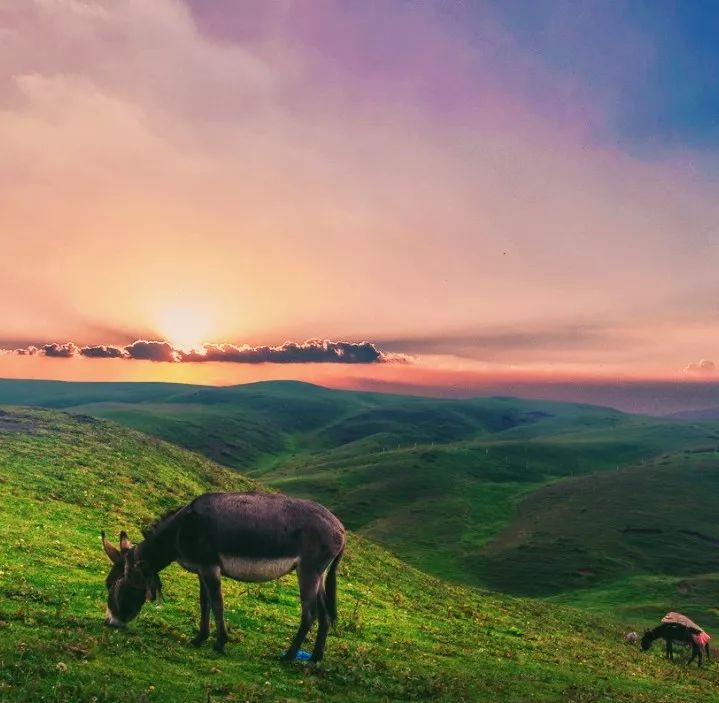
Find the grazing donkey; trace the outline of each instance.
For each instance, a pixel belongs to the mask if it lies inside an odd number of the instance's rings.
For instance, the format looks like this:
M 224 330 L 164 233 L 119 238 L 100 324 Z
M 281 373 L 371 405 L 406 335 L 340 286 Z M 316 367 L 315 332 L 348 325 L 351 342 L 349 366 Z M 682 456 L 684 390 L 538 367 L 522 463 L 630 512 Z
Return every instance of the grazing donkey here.
M 242 581 L 270 581 L 297 569 L 302 613 L 299 628 L 283 659 L 293 662 L 315 619 L 319 620 L 318 633 L 310 661 L 317 662 L 322 659 L 328 630 L 336 615 L 336 572 L 345 547 L 345 529 L 337 517 L 319 504 L 278 494 L 249 493 L 210 493 L 202 495 L 183 507 L 164 516 L 151 528 L 143 532 L 145 539 L 133 547 L 124 531 L 120 533 L 119 550 L 110 544 L 102 533 L 103 548 L 113 564 L 105 581 L 108 591 L 106 625 L 121 627 L 137 616 L 146 600 L 154 600 L 161 591 L 159 572 L 175 561 L 199 577 L 200 595 L 200 629 L 192 644 L 199 647 L 209 636 L 211 609 L 214 615 L 217 636 L 214 649 L 222 654 L 228 637 L 224 623 L 221 575 Z
M 645 631 L 641 641 L 641 649 L 644 651 L 648 650 L 655 639 L 661 638 L 665 639 L 665 656 L 673 661 L 673 650 L 672 643 L 675 641 L 691 645 L 693 654 L 687 662 L 688 665 L 698 656 L 697 666 L 702 666 L 702 646 L 705 650 L 708 661 L 710 657 L 709 642 L 710 638 L 703 630 L 692 628 L 680 623 L 672 622 L 665 622 L 652 630 Z

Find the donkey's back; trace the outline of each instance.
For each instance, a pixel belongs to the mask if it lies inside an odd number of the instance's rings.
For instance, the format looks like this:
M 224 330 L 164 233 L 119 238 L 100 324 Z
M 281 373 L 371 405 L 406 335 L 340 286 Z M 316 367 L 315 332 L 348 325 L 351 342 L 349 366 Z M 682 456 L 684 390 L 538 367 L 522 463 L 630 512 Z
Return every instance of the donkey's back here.
M 249 492 L 245 493 L 208 493 L 197 498 L 184 509 L 187 513 L 178 540 L 179 562 L 191 571 L 198 571 L 198 567 L 217 563 L 224 575 L 243 581 L 262 581 L 275 579 L 297 567 L 323 572 L 344 548 L 345 530 L 340 520 L 324 507 L 314 502 L 276 494 Z
M 209 534 L 220 550 L 235 549 L 250 556 L 255 551 L 261 556 L 268 556 L 268 548 L 281 555 L 293 552 L 297 554 L 310 543 L 319 541 L 330 548 L 343 546 L 345 529 L 338 518 L 325 507 L 315 502 L 272 493 L 247 492 L 243 493 L 207 493 L 195 499 L 188 507 L 196 517 L 198 522 Z

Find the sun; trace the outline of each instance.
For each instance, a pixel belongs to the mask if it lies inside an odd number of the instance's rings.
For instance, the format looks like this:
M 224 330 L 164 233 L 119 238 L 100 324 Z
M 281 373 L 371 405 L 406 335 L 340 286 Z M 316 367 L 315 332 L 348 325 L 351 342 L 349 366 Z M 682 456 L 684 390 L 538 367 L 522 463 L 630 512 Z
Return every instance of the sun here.
M 203 344 L 209 341 L 209 337 L 214 328 L 214 321 L 212 316 L 205 311 L 188 306 L 179 306 L 165 309 L 157 316 L 157 328 L 166 341 L 170 342 L 175 347 L 184 351 L 188 351 L 201 348 Z

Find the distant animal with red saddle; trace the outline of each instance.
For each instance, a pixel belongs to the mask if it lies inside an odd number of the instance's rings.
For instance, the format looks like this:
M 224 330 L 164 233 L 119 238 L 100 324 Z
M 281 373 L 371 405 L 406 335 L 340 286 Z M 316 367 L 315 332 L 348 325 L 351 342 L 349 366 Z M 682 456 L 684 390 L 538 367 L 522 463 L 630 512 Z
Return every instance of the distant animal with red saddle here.
M 692 649 L 692 655 L 686 663 L 690 664 L 698 656 L 697 666 L 702 666 L 702 650 L 704 650 L 708 661 L 710 656 L 709 642 L 711 638 L 706 632 L 689 618 L 679 613 L 669 612 L 663 617 L 660 625 L 652 630 L 645 631 L 641 641 L 641 648 L 644 652 L 649 649 L 654 640 L 660 638 L 665 640 L 665 653 L 667 658 L 673 660 L 673 642 L 678 642 L 690 645 Z

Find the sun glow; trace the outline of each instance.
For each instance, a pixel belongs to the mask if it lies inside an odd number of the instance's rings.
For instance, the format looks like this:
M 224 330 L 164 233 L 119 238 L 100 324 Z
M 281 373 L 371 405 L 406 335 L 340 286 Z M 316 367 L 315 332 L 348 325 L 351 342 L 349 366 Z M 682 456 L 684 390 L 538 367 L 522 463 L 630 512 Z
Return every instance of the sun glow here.
M 210 336 L 214 331 L 215 326 L 213 317 L 206 311 L 190 307 L 174 307 L 163 310 L 157 317 L 157 329 L 162 335 L 164 339 L 183 351 L 199 350 L 205 342 L 210 341 Z

